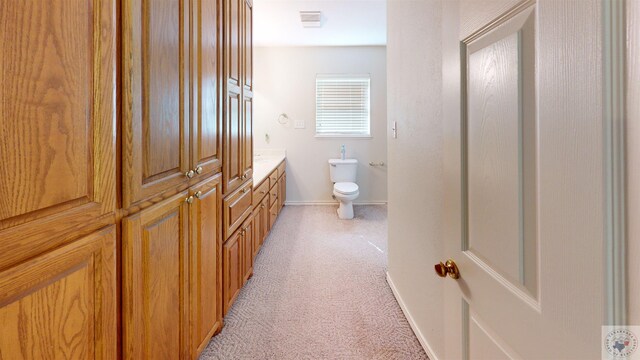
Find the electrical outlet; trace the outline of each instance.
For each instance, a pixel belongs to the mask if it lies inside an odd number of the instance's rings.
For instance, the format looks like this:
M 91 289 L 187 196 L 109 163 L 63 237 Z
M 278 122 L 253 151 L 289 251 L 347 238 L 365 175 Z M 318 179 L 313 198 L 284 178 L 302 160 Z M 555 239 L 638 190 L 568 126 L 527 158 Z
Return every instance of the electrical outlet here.
M 305 127 L 305 121 L 303 120 L 295 120 L 294 128 L 297 129 L 304 129 Z

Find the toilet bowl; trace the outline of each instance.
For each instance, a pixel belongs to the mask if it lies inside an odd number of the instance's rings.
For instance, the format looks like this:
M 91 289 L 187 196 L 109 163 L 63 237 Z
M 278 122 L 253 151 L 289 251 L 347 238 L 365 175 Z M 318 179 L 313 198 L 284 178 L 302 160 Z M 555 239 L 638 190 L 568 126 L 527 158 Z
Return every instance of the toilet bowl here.
M 333 193 L 335 199 L 339 201 L 339 207 L 337 210 L 338 217 L 341 219 L 353 219 L 354 215 L 353 206 L 353 202 L 359 195 L 359 190 L 358 185 L 352 182 L 339 182 L 334 184 Z

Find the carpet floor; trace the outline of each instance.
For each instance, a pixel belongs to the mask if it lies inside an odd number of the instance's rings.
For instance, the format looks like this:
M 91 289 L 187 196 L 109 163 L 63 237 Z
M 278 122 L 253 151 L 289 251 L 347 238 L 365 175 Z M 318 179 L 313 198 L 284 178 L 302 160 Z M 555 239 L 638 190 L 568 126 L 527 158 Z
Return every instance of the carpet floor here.
M 350 221 L 339 220 L 334 206 L 285 206 L 255 261 L 254 274 L 241 291 L 235 303 L 225 318 L 225 325 L 221 333 L 212 339 L 199 359 L 403 359 L 428 359 L 412 331 L 386 281 L 387 223 L 386 206 L 359 206 L 355 208 L 356 218 Z

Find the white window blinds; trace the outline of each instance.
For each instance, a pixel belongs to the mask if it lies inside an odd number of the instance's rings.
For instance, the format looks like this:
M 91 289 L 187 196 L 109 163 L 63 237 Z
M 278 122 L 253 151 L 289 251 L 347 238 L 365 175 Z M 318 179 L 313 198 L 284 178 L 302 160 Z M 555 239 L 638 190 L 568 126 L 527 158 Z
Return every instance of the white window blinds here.
M 316 82 L 316 136 L 370 136 L 370 75 L 317 75 Z

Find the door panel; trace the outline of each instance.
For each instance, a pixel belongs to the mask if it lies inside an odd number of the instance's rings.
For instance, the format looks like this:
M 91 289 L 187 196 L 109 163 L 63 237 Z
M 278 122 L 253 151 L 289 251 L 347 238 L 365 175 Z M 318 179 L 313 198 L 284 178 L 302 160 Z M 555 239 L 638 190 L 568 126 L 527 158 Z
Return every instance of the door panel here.
M 467 70 L 467 112 L 466 153 L 468 234 L 462 248 L 510 282 L 535 296 L 537 290 L 536 208 L 535 140 L 536 136 L 535 101 L 523 101 L 535 97 L 535 31 L 534 26 L 535 12 L 530 8 L 492 31 L 465 43 Z
M 152 358 L 157 359 L 168 359 L 187 358 L 189 353 L 188 349 L 189 277 L 188 259 L 189 209 L 185 201 L 187 193 L 183 192 L 123 220 L 123 269 L 124 357 L 130 359 Z
M 189 16 L 186 0 L 153 1 L 149 0 L 126 0 L 123 4 L 123 50 L 123 137 L 123 195 L 125 207 L 170 189 L 188 185 L 184 174 L 190 169 L 189 146 L 188 46 L 189 34 L 186 28 Z
M 44 2 L 34 1 L 3 1 L 0 6 L 0 119 L 0 222 L 0 250 L 10 245 L 11 251 L 0 256 L 0 269 L 16 263 L 58 246 L 78 235 L 78 228 L 85 228 L 85 234 L 106 225 L 97 219 L 115 209 L 114 129 L 115 123 L 115 1 L 52 0 Z
M 604 205 L 602 99 L 603 79 L 601 44 L 602 7 L 599 1 L 539 1 L 513 1 L 445 2 L 443 10 L 443 59 L 445 159 L 449 159 L 445 174 L 446 254 L 458 263 L 461 279 L 445 279 L 446 359 L 496 358 L 569 359 L 599 358 L 601 329 L 604 318 Z M 570 82 L 577 78 L 582 80 L 577 88 Z M 457 65 L 460 72 L 451 71 Z
M 91 359 L 95 358 L 112 359 L 117 357 L 117 337 L 115 237 L 115 227 L 111 226 L 105 229 L 23 263 L 0 273 L 0 355 L 7 359 L 49 359 L 60 358 Z
M 243 31 L 244 45 L 243 61 L 244 69 L 244 90 L 251 92 L 253 91 L 253 76 L 252 78 L 253 70 L 253 33 L 252 35 L 253 23 L 252 0 L 244 0 L 244 33 Z
M 224 314 L 227 313 L 235 300 L 243 284 L 243 280 L 242 265 L 243 261 L 241 248 L 242 246 L 242 239 L 241 230 L 238 230 L 223 244 L 223 280 Z
M 241 123 L 242 119 L 241 112 L 241 94 L 230 92 L 226 100 L 227 104 L 225 118 L 225 136 L 223 172 L 223 192 L 227 194 L 238 188 L 243 183 L 243 170 L 242 166 L 243 152 L 243 144 L 241 132 L 242 128 Z
M 262 228 L 260 231 L 259 246 L 263 245 L 264 241 L 268 235 L 270 227 L 269 199 L 269 197 L 265 197 L 262 201 L 260 205 L 260 224 Z
M 195 78 L 192 82 L 194 97 L 192 105 L 191 125 L 192 147 L 191 151 L 192 157 L 192 168 L 196 170 L 198 166 L 203 168 L 200 177 L 219 171 L 221 166 L 222 134 L 221 108 L 219 104 L 220 94 L 220 69 L 219 58 L 221 53 L 219 45 L 220 33 L 217 28 L 220 5 L 220 0 L 195 0 L 193 6 L 193 25 L 194 33 L 192 37 L 194 59 L 193 57 L 192 73 Z
M 254 230 L 253 221 L 253 216 L 251 215 L 241 227 L 242 231 L 242 254 L 243 260 L 242 264 L 243 272 L 243 283 L 246 283 L 253 273 L 253 234 Z
M 212 335 L 222 327 L 222 286 L 221 191 L 221 176 L 218 175 L 192 188 L 191 193 L 195 198 L 191 206 L 191 232 L 190 241 L 191 271 L 190 275 L 191 299 L 192 357 L 196 358 L 207 345 Z
M 243 111 L 244 119 L 242 123 L 243 127 L 242 134 L 243 134 L 242 139 L 243 160 L 242 165 L 242 173 L 245 178 L 251 178 L 253 173 L 253 120 L 252 116 L 253 114 L 253 98 L 248 96 L 248 94 L 245 90 L 243 105 Z
M 225 71 L 227 86 L 236 87 L 240 92 L 241 82 L 241 49 L 242 51 L 241 37 L 243 24 L 242 19 L 243 0 L 224 0 L 225 8 L 225 48 L 226 52 L 225 57 Z
M 257 255 L 260 249 L 261 240 L 264 235 L 263 230 L 263 224 L 262 222 L 263 218 L 262 214 L 265 212 L 265 208 L 261 208 L 260 204 L 254 209 L 253 218 L 253 224 L 252 245 L 252 263 L 254 263 Z

